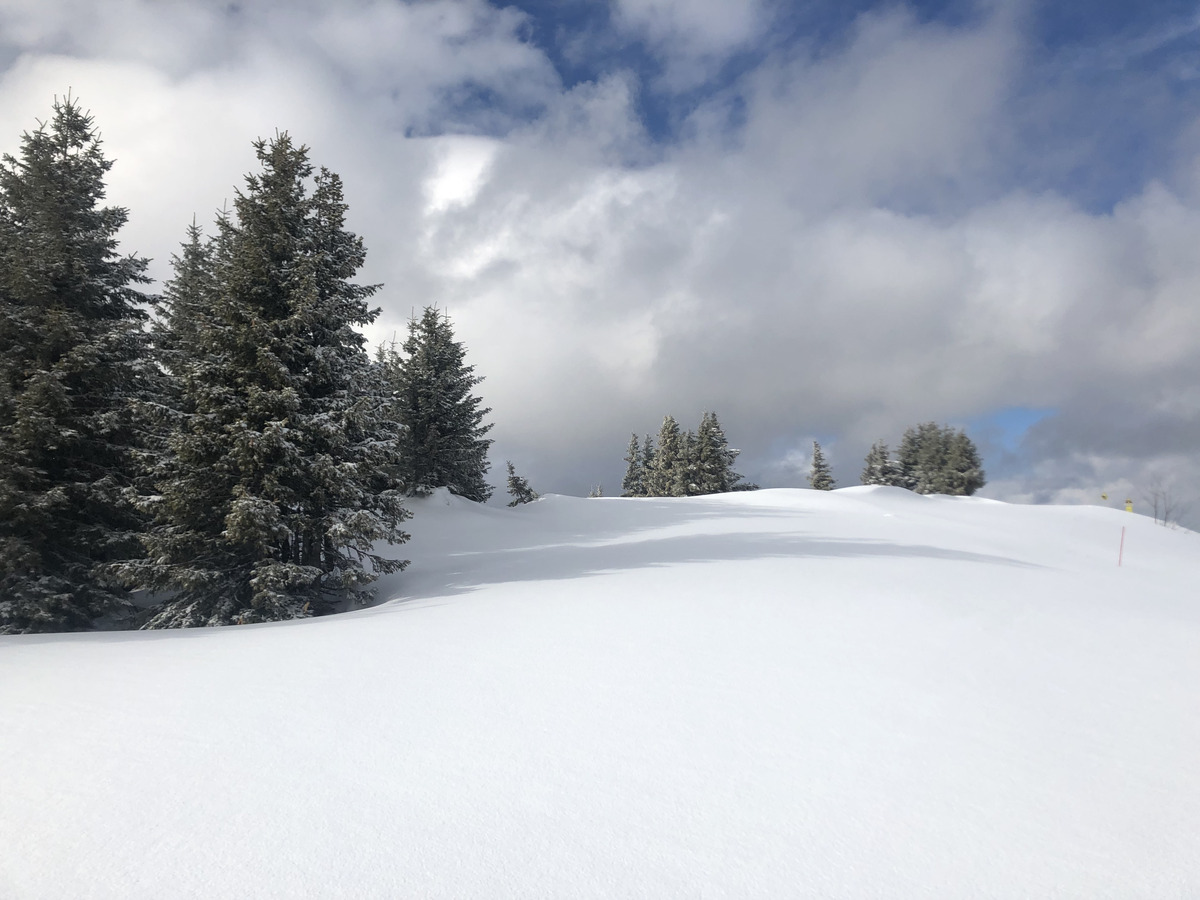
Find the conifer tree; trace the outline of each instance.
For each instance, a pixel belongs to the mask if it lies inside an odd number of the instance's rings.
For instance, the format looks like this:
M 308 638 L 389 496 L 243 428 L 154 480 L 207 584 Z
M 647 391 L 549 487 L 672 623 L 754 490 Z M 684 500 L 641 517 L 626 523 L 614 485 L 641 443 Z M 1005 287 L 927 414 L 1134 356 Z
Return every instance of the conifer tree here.
M 641 478 L 642 496 L 652 496 L 651 491 L 654 478 L 654 468 L 657 455 L 657 448 L 652 434 L 646 434 L 642 443 Z
M 926 494 L 943 492 L 942 476 L 945 462 L 945 436 L 942 428 L 932 421 L 908 429 L 904 432 L 898 453 L 898 457 L 904 480 L 903 486 L 917 493 Z
M 836 483 L 832 475 L 831 469 L 825 458 L 819 443 L 814 440 L 813 445 L 813 455 L 810 474 L 806 477 L 810 485 L 814 490 L 829 491 L 836 489 Z
M 714 412 L 704 412 L 696 438 L 696 471 L 695 478 L 697 494 L 709 494 L 727 492 L 735 489 L 742 476 L 734 471 L 733 464 L 740 451 L 730 448 L 725 434 Z
M 93 119 L 70 97 L 54 104 L 52 120 L 23 135 L 18 158 L 6 154 L 0 167 L 0 633 L 80 630 L 121 601 L 105 574 L 107 564 L 137 552 L 136 534 L 143 522 L 125 497 L 136 479 L 132 452 L 138 443 L 132 409 L 149 388 L 150 364 L 141 305 L 153 300 L 134 287 L 145 282 L 146 259 L 117 254 L 117 235 L 129 216 L 125 208 L 101 206 L 111 162 L 104 157 Z
M 513 499 L 506 505 L 512 507 L 529 503 L 539 499 L 539 494 L 533 490 L 526 479 L 516 473 L 514 465 L 510 461 L 506 461 L 507 473 L 507 491 Z
M 157 358 L 160 364 L 177 379 L 183 378 L 187 361 L 192 358 L 197 343 L 202 337 L 201 322 L 208 315 L 211 302 L 217 292 L 214 257 L 217 251 L 212 241 L 205 240 L 202 229 L 193 221 L 187 229 L 187 238 L 178 254 L 172 256 L 173 277 L 164 287 L 163 318 L 155 324 L 152 330 Z
M 663 421 L 655 448 L 653 465 L 647 481 L 648 496 L 667 497 L 676 495 L 678 480 L 678 470 L 685 465 L 683 437 L 678 422 L 670 415 L 666 415 Z
M 179 627 L 276 620 L 310 615 L 345 595 L 364 600 L 377 575 L 401 570 L 405 562 L 376 553 L 375 542 L 403 543 L 401 491 L 385 474 L 396 458 L 397 428 L 385 416 L 360 326 L 376 318 L 367 301 L 377 288 L 351 282 L 366 257 L 361 239 L 344 229 L 345 205 L 339 177 L 323 168 L 315 172 L 306 150 L 285 134 L 253 144 L 262 168 L 237 192 L 232 216 L 218 219 L 218 237 L 204 243 L 193 227 L 168 292 L 163 361 L 181 381 L 174 428 L 153 474 L 158 493 L 146 501 L 157 519 L 146 539 L 149 559 L 131 562 L 120 569 L 128 583 L 172 592 L 148 627 Z
M 986 484 L 986 478 L 977 448 L 964 431 L 960 430 L 951 437 L 946 457 L 947 474 L 946 479 L 946 493 L 953 495 L 970 496 Z
M 645 496 L 645 490 L 642 454 L 637 435 L 633 432 L 624 460 L 627 464 L 626 472 L 622 482 L 622 497 L 628 497 Z
M 394 417 L 404 427 L 401 442 L 401 479 L 410 493 L 423 494 L 443 485 L 455 494 L 479 502 L 486 502 L 494 489 L 484 480 L 489 467 L 487 456 L 492 441 L 484 437 L 493 425 L 483 423 L 491 408 L 481 408 L 481 401 L 472 391 L 483 379 L 474 375 L 474 367 L 465 364 L 465 348 L 455 340 L 448 316 L 435 308 L 427 307 L 420 318 L 409 321 L 409 335 L 402 347 L 403 357 L 392 347 L 382 348 L 379 358 L 394 398 Z
M 698 438 L 695 432 L 689 430 L 681 436 L 681 448 L 679 463 L 676 467 L 670 496 L 694 496 L 700 493 L 699 486 L 696 481 L 696 476 L 698 468 Z
M 863 485 L 904 486 L 904 477 L 898 462 L 892 458 L 887 444 L 882 441 L 878 441 L 872 446 L 865 459 L 865 463 L 860 480 Z

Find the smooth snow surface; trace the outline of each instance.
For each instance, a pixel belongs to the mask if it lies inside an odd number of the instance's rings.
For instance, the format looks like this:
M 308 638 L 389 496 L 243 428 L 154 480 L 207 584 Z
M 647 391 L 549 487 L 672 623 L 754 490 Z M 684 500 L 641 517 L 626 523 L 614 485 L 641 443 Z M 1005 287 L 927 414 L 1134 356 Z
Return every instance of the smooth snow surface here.
M 246 898 L 255 897 L 586 898 L 1200 897 L 1200 535 L 1159 528 L 1145 518 L 1102 508 L 1013 506 L 982 500 L 922 497 L 890 488 L 853 488 L 831 493 L 777 490 L 680 500 L 576 499 L 556 496 L 516 509 L 482 507 L 441 493 L 416 504 L 409 569 L 383 586 L 394 601 L 360 612 L 304 622 L 193 631 L 0 638 L 0 898 Z M 1123 567 L 1116 567 L 1122 525 L 1127 528 Z

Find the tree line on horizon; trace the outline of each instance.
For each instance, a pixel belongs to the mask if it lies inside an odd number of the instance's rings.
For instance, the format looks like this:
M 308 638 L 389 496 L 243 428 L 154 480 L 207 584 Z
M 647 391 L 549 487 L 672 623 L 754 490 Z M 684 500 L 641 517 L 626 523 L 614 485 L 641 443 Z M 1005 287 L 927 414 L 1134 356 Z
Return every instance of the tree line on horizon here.
M 893 455 L 885 441 L 877 441 L 866 455 L 860 478 L 860 484 L 900 487 L 918 493 L 970 496 L 987 482 L 977 448 L 963 430 L 930 421 L 905 430 L 897 453 Z M 819 443 L 814 440 L 812 458 L 807 479 L 813 489 L 829 491 L 836 488 L 836 481 Z
M 714 412 L 704 412 L 698 430 L 683 432 L 673 415 L 665 416 L 656 439 L 648 433 L 640 443 L 636 433 L 632 434 L 624 460 L 627 466 L 622 485 L 622 497 L 674 497 L 695 496 L 732 491 L 757 489 L 757 485 L 742 482 L 744 477 L 733 470 L 733 463 L 741 451 L 730 447 L 726 436 Z
M 92 118 L 69 97 L 0 164 L 0 633 L 82 630 L 106 614 L 130 615 L 129 590 L 153 591 L 163 598 L 142 627 L 179 627 L 279 620 L 319 614 L 344 598 L 366 599 L 376 578 L 408 564 L 376 547 L 404 543 L 405 498 L 441 486 L 476 501 L 489 499 L 487 413 L 472 390 L 479 384 L 445 313 L 429 308 L 409 322 L 407 340 L 368 356 L 361 328 L 380 314 L 367 303 L 378 287 L 352 281 L 366 257 L 362 240 L 344 228 L 346 207 L 339 176 L 314 165 L 286 133 L 253 143 L 261 170 L 248 176 L 210 237 L 192 223 L 161 298 L 142 291 L 148 259 L 118 255 L 116 234 L 129 217 L 126 209 L 102 205 L 109 168 Z
M 939 494 L 968 497 L 986 484 L 986 477 L 977 448 L 963 430 L 929 421 L 905 430 L 896 455 L 892 454 L 885 442 L 877 441 L 866 455 L 860 481 L 865 485 L 887 485 L 900 487 L 922 494 Z

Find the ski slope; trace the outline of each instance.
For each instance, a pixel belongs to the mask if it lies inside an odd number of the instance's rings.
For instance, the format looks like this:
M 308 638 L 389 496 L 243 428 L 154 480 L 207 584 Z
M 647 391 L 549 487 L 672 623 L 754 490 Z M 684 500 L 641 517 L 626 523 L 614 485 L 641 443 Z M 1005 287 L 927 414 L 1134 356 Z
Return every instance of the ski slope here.
M 483 507 L 440 493 L 414 504 L 408 570 L 382 585 L 388 603 L 320 620 L 188 631 L 0 638 L 0 898 L 593 898 L 1200 897 L 1200 535 L 1165 529 L 1140 516 L 1102 508 L 1017 506 L 977 499 L 918 496 L 889 487 L 824 492 L 776 490 L 677 500 L 548 498 L 518 509 Z

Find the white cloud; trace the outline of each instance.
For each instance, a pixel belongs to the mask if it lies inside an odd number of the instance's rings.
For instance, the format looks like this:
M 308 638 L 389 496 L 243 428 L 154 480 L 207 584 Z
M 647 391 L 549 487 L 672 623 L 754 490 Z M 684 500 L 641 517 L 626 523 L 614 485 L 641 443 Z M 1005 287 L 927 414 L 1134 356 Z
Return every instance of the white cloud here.
M 613 18 L 620 29 L 645 41 L 657 51 L 665 69 L 660 86 L 675 90 L 685 90 L 702 83 L 713 74 L 730 54 L 746 47 L 762 36 L 771 21 L 768 10 L 761 0 L 615 0 Z
M 651 40 L 664 42 L 682 39 L 705 51 L 722 51 L 745 44 L 757 35 L 762 26 L 765 11 L 760 0 L 742 0 L 736 3 L 724 0 L 615 0 L 615 16 L 624 27 L 643 31 Z

